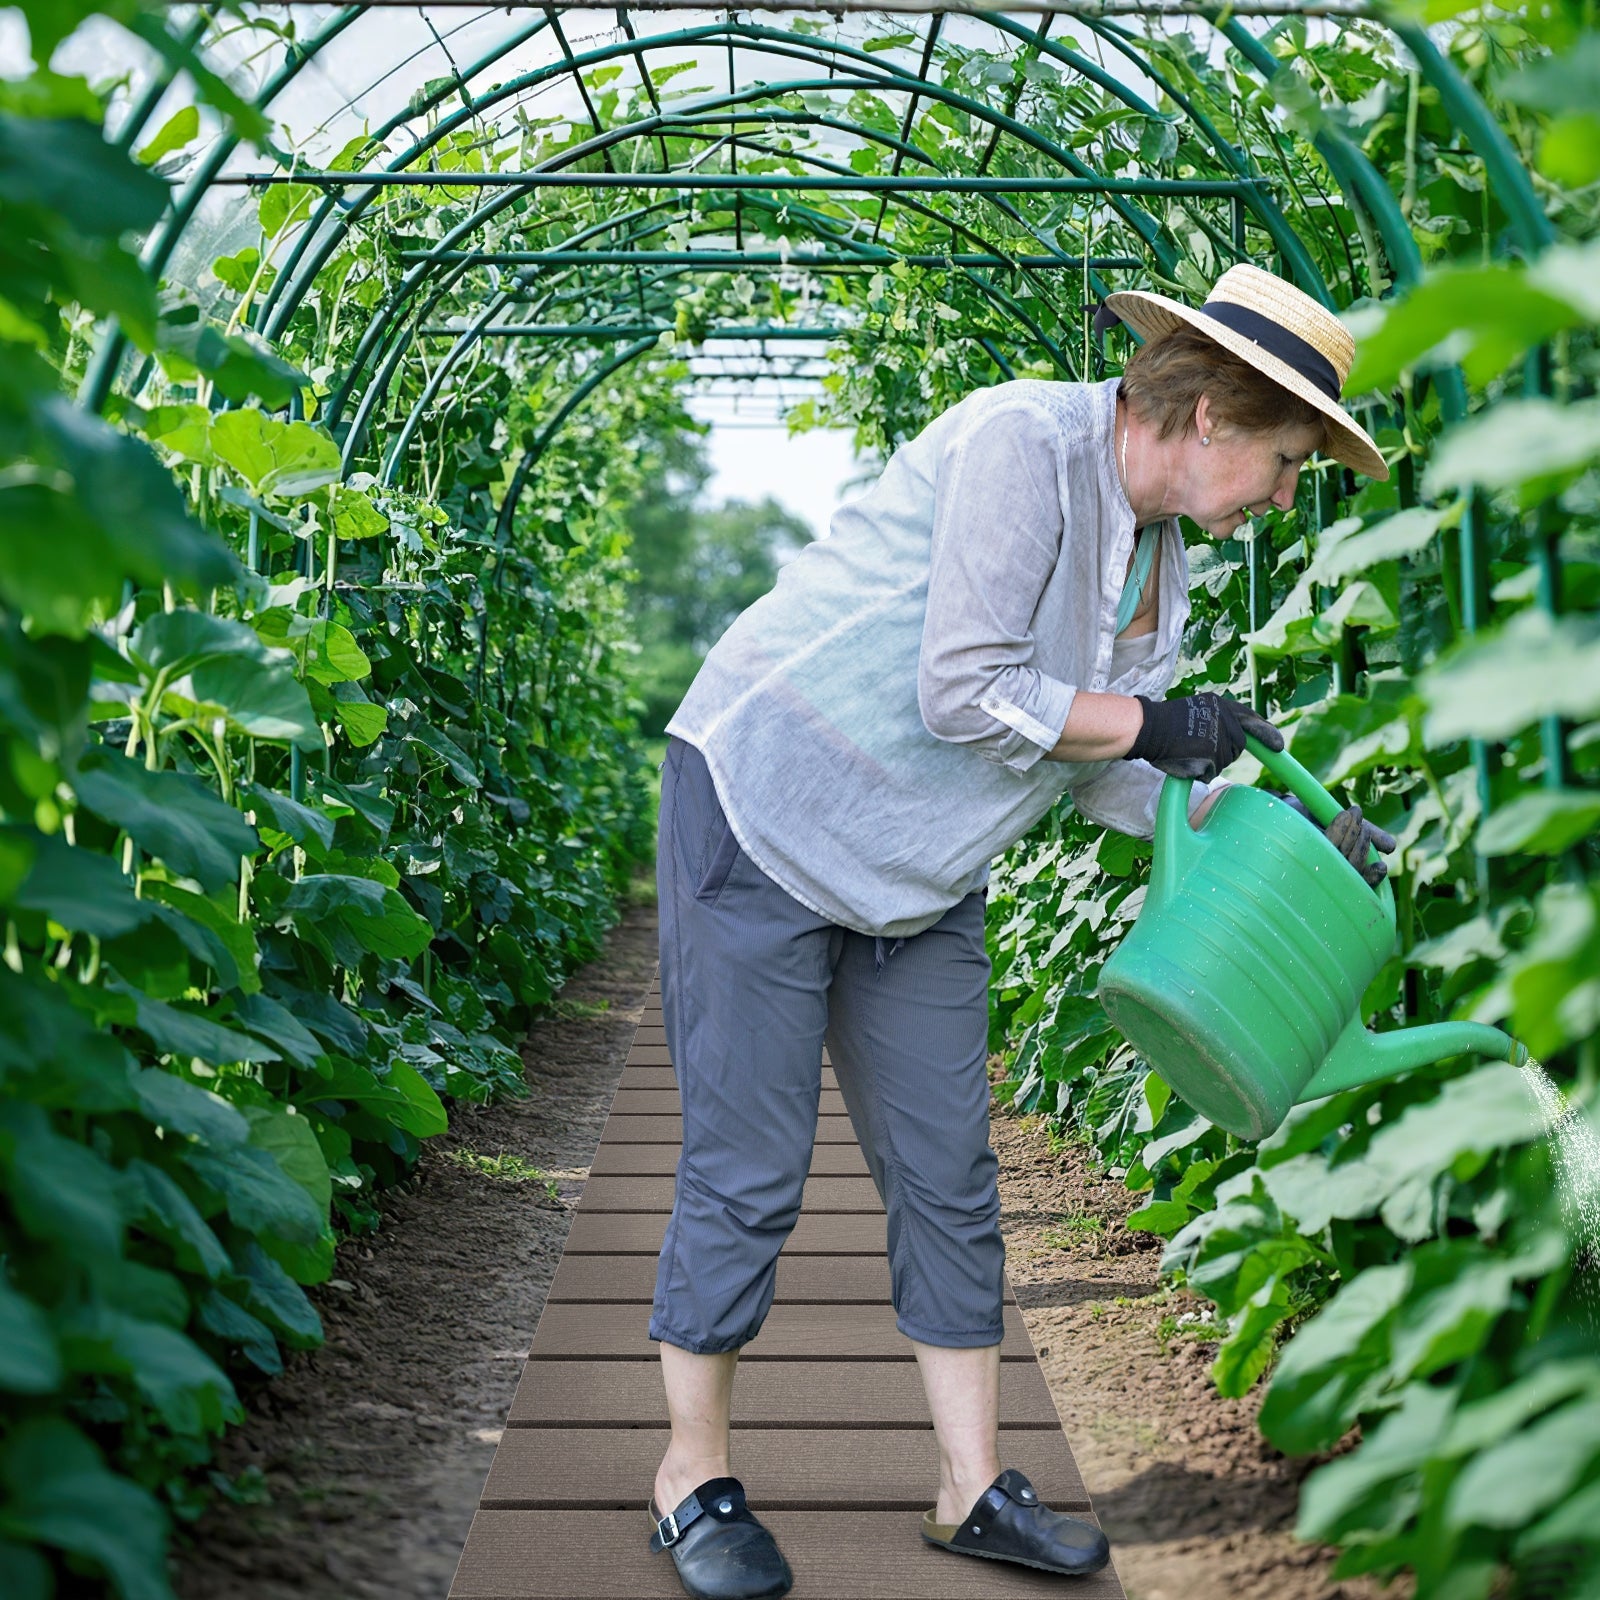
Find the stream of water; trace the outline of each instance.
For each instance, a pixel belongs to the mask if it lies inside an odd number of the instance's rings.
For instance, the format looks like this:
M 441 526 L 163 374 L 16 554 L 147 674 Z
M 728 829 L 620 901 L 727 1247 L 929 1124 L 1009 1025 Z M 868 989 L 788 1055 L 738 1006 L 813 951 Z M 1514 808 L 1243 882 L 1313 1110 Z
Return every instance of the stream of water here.
M 1585 1303 L 1591 1327 L 1600 1328 L 1600 1132 L 1581 1108 L 1571 1103 L 1538 1062 L 1530 1060 L 1521 1070 L 1541 1110 L 1551 1147 L 1553 1174 L 1559 1189 L 1565 1221 L 1577 1244 L 1578 1292 Z

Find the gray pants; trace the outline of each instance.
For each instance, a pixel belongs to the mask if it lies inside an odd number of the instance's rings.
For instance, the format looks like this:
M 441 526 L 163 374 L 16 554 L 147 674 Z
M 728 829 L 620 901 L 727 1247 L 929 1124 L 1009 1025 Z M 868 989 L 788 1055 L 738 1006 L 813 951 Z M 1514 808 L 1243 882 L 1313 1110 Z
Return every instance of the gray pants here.
M 902 1333 L 933 1346 L 982 1347 L 1001 1342 L 1003 1260 L 995 1156 L 989 1145 L 986 1063 L 988 979 L 982 893 L 971 894 L 926 931 L 902 941 L 877 939 L 831 924 L 780 889 L 740 849 L 724 817 L 704 760 L 694 747 L 674 738 L 663 770 L 658 857 L 662 993 L 666 1028 L 682 1103 L 683 1141 L 674 1205 L 661 1252 L 649 1337 L 699 1354 L 735 1350 L 756 1336 L 773 1300 L 777 1256 L 799 1214 L 816 1129 L 824 1042 L 873 1179 L 887 1209 L 892 1295 Z

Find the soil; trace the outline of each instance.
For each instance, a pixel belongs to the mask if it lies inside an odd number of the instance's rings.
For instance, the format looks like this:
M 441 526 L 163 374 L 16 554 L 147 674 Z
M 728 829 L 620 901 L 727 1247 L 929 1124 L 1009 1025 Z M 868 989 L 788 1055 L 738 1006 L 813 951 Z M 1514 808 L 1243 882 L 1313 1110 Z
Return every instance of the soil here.
M 246 1397 L 251 1416 L 222 1443 L 215 1466 L 243 1491 L 243 1504 L 221 1502 L 181 1538 L 173 1584 L 180 1600 L 444 1600 L 657 961 L 654 907 L 630 908 L 599 959 L 575 975 L 523 1047 L 531 1097 L 490 1107 L 456 1107 L 449 1134 L 428 1142 L 414 1178 L 384 1199 L 381 1230 L 341 1245 L 333 1283 L 312 1291 L 328 1331 L 323 1349 L 290 1357 L 285 1375 Z M 1221 1401 L 1208 1384 L 1211 1343 L 1194 1336 L 1203 1304 L 1158 1283 L 1159 1242 L 1123 1225 L 1139 1201 L 1036 1121 L 994 1116 L 1010 1276 L 1078 1463 L 1108 1534 L 1129 1600 L 1371 1600 L 1405 1591 L 1327 1579 L 1330 1556 L 1291 1539 L 1298 1484 L 1309 1467 L 1278 1457 L 1254 1429 L 1255 1400 Z
M 215 1466 L 251 1494 L 256 1503 L 218 1505 L 192 1530 L 177 1557 L 174 1589 L 182 1600 L 444 1600 L 450 1583 L 658 961 L 654 906 L 630 908 L 598 960 L 574 975 L 522 1047 L 530 1097 L 489 1106 L 455 1106 L 449 1133 L 426 1142 L 418 1168 L 403 1189 L 384 1196 L 378 1233 L 340 1245 L 333 1284 L 311 1291 L 327 1330 L 324 1348 L 289 1358 L 285 1374 L 246 1398 L 250 1418 L 223 1441 Z

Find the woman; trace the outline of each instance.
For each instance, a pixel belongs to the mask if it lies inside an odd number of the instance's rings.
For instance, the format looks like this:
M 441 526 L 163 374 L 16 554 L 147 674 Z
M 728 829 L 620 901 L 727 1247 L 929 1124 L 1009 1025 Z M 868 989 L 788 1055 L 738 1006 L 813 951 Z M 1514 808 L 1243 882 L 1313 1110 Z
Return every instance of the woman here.
M 944 1547 L 1076 1574 L 1105 1565 L 1108 1545 L 1096 1528 L 1045 1509 L 1023 1475 L 1001 1469 L 996 1447 L 1003 1256 L 985 1077 L 988 977 L 983 921 L 988 864 L 1065 795 L 1090 818 L 1148 838 L 1163 772 L 1209 780 L 1239 755 L 1247 732 L 1280 749 L 1282 736 L 1247 708 L 1215 694 L 1166 700 L 1190 603 L 1178 514 L 1221 539 L 1256 514 L 1293 504 L 1298 471 L 1318 449 L 1371 476 L 1388 476 L 1374 444 L 1337 403 L 1354 348 L 1336 318 L 1271 274 L 1238 265 L 1221 278 L 1201 311 L 1146 292 L 1111 295 L 1108 307 L 1146 340 L 1121 379 L 1093 385 L 1017 381 L 969 395 L 894 455 L 874 489 L 834 515 L 831 537 L 808 547 L 714 647 L 674 719 L 663 777 L 659 863 L 663 1008 L 683 1106 L 683 1148 L 649 1329 L 661 1352 L 673 1436 L 654 1483 L 652 1550 L 669 1549 L 687 1592 L 720 1600 L 786 1593 L 790 1569 L 729 1471 L 728 1418 L 737 1350 L 757 1334 L 773 1297 L 776 1257 L 798 1214 L 815 1132 L 824 1042 L 886 1214 L 896 1324 L 914 1344 L 939 1441 L 942 1474 L 923 1537 Z M 1374 834 L 1353 810 L 1337 835 L 1357 862 Z

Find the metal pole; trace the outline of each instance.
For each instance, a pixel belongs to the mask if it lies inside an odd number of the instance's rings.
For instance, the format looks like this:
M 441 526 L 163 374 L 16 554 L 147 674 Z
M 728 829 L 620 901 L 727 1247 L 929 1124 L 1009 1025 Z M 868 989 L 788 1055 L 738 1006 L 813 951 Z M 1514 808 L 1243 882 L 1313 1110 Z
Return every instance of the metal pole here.
M 988 177 L 864 174 L 834 176 L 784 173 L 618 172 L 531 171 L 509 172 L 317 171 L 233 174 L 217 178 L 212 185 L 256 187 L 277 184 L 362 188 L 378 186 L 468 188 L 476 187 L 620 189 L 674 189 L 692 191 L 756 190 L 761 191 L 927 192 L 961 194 L 1015 194 L 1163 195 L 1228 198 L 1254 190 L 1259 180 L 1243 178 L 1224 180 L 1022 176 Z

